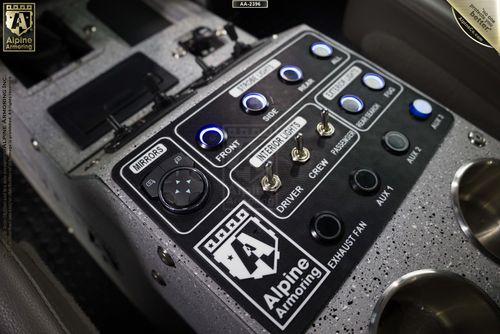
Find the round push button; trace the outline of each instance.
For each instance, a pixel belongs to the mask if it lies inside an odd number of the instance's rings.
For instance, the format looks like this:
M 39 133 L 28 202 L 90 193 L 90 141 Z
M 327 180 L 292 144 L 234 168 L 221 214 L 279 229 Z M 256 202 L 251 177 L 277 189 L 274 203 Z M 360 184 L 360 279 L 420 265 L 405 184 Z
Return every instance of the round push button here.
M 423 99 L 415 99 L 410 105 L 410 111 L 411 115 L 412 115 L 418 119 L 424 120 L 430 117 L 433 109 L 431 104 L 427 101 Z
M 320 212 L 314 216 L 311 222 L 311 234 L 316 240 L 329 243 L 338 241 L 342 235 L 343 231 L 343 225 L 340 219 L 333 213 L 328 211 Z
M 385 85 L 385 81 L 383 77 L 378 74 L 374 73 L 367 73 L 362 77 L 362 81 L 365 86 L 372 90 L 378 91 L 384 89 Z
M 340 98 L 339 105 L 346 111 L 350 113 L 356 113 L 354 114 L 361 112 L 364 108 L 364 104 L 362 100 L 358 97 L 354 95 L 345 95 Z
M 361 168 L 363 169 L 357 169 L 353 171 L 350 175 L 349 179 L 351 187 L 354 191 L 360 194 L 365 195 L 371 195 L 375 193 L 379 190 L 380 186 L 380 180 L 378 175 L 374 171 L 367 169 Z
M 258 114 L 266 111 L 269 105 L 267 98 L 263 95 L 255 92 L 251 92 L 244 95 L 241 100 L 241 104 L 244 111 L 249 114 Z
M 331 57 L 333 53 L 333 47 L 328 44 L 321 42 L 315 42 L 317 43 L 313 43 L 310 47 L 310 52 L 316 57 L 322 59 L 327 59 Z
M 400 155 L 405 154 L 408 150 L 410 146 L 410 143 L 407 137 L 403 134 L 397 131 L 388 131 L 382 138 L 382 143 L 384 147 L 388 151 L 393 154 Z
M 219 148 L 225 142 L 227 138 L 227 134 L 225 130 L 221 126 L 213 124 L 209 124 L 201 128 L 198 132 L 196 138 L 198 145 L 202 148 L 208 150 L 213 150 Z
M 204 203 L 208 193 L 208 182 L 206 176 L 201 172 L 195 168 L 189 167 L 181 167 L 173 170 L 164 177 L 161 184 L 160 199 L 164 206 L 170 211 L 176 213 L 187 213 L 196 209 Z
M 299 67 L 290 65 L 286 65 L 280 68 L 279 75 L 280 79 L 286 83 L 293 84 L 300 82 L 303 78 L 303 73 L 301 69 Z

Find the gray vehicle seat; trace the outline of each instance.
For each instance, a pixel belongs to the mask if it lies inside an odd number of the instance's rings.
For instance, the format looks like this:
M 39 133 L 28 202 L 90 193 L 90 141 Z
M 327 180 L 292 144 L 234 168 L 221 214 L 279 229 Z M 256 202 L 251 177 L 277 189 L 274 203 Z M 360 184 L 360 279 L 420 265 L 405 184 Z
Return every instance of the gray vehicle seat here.
M 98 333 L 91 322 L 46 267 L 30 245 L 25 243 L 11 244 L 0 238 L 0 333 L 4 334 L 47 333 L 55 334 L 62 333 Z
M 500 140 L 500 57 L 494 49 L 481 46 L 466 35 L 457 24 L 452 14 L 450 5 L 444 0 L 350 0 L 347 6 L 344 20 L 343 31 L 350 42 L 366 56 L 420 89 Z

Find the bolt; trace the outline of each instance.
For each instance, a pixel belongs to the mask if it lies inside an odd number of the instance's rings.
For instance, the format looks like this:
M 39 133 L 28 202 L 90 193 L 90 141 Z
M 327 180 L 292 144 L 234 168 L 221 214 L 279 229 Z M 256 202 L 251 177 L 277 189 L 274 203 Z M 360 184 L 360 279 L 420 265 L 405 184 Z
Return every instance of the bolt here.
M 98 164 L 100 161 L 99 159 L 95 159 L 93 160 L 88 164 L 84 167 L 85 172 L 86 171 Z
M 176 59 L 182 58 L 183 57 L 187 55 L 187 51 L 182 47 L 178 47 L 172 52 L 172 56 Z
M 35 139 L 32 139 L 31 142 L 32 145 L 35 150 L 40 151 L 40 146 L 39 142 Z
M 162 262 L 167 265 L 171 267 L 175 267 L 175 262 L 165 249 L 158 245 L 157 252 Z
M 166 286 L 166 283 L 159 273 L 155 270 L 153 269 L 151 272 L 151 274 L 154 280 L 161 286 Z
M 474 130 L 469 132 L 468 137 L 471 143 L 472 144 L 478 147 L 484 147 L 486 144 L 486 139 L 482 133 Z
M 84 26 L 83 29 L 84 34 L 89 38 L 97 31 L 97 27 L 94 25 L 89 24 L 89 25 Z

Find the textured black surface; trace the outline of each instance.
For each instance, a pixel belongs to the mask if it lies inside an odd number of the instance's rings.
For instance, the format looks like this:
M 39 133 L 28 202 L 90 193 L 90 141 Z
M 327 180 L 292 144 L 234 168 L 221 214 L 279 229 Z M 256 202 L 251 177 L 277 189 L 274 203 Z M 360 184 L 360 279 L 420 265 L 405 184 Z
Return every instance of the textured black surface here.
M 112 0 L 91 0 L 88 4 L 88 10 L 103 22 L 131 46 L 133 46 L 139 43 L 169 26 L 171 23 L 145 3 L 139 0 L 122 0 L 118 3 Z
M 12 176 L 13 204 L 12 236 L 15 241 L 27 241 L 32 245 L 42 259 L 91 320 L 101 333 L 157 333 L 156 329 L 145 318 L 128 300 L 117 288 L 86 252 L 45 204 L 20 172 L 14 166 Z M 1 174 L 0 181 L 4 180 L 5 175 Z
M 48 108 L 48 111 L 74 142 L 78 144 L 82 149 L 88 146 L 112 129 L 106 118 L 111 115 L 120 123 L 127 119 L 153 100 L 154 95 L 149 86 L 148 80 L 152 80 L 159 91 L 165 91 L 178 84 L 178 79 L 148 57 L 142 53 L 135 53 L 85 85 Z

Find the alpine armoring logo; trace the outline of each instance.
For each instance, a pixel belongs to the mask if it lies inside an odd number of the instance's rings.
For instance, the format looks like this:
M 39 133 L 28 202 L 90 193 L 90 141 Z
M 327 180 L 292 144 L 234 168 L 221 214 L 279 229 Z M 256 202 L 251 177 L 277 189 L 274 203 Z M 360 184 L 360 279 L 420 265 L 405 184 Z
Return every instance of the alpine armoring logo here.
M 233 297 L 245 306 L 249 302 L 260 312 L 253 314 L 258 318 L 263 315 L 276 326 L 282 330 L 288 327 L 300 312 L 307 309 L 306 305 L 331 272 L 326 267 L 302 248 L 292 239 L 281 231 L 259 212 L 243 200 L 206 235 L 196 244 L 195 249 L 217 273 L 214 278 L 220 278 L 219 274 L 238 291 Z M 235 290 L 227 290 L 229 294 Z
M 204 244 L 205 249 L 212 253 L 215 260 L 225 266 L 232 276 L 239 279 L 259 279 L 267 275 L 277 274 L 277 262 L 279 258 L 278 243 L 278 239 L 274 232 L 261 226 L 257 218 L 251 217 L 248 211 L 241 209 L 225 224 Z M 230 234 L 244 224 L 246 225 L 235 233 Z

